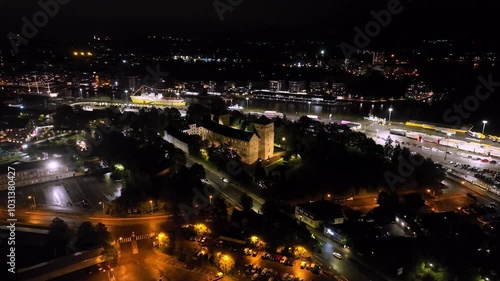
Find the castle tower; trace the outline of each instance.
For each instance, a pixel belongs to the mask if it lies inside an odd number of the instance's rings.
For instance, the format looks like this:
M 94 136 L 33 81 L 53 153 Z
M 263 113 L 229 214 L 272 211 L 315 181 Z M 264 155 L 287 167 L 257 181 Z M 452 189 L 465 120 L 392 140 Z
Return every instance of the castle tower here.
M 274 122 L 265 116 L 261 116 L 260 118 L 256 120 L 253 124 L 255 131 L 259 138 L 259 152 L 258 154 L 260 159 L 266 160 L 270 158 L 274 155 Z

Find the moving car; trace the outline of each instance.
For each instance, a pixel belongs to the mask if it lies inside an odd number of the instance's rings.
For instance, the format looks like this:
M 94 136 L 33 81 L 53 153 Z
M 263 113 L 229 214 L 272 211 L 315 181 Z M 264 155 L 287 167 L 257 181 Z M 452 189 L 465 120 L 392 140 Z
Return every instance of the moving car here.
M 340 259 L 342 259 L 342 255 L 341 254 L 337 252 L 333 252 L 332 255 L 337 258 Z
M 300 265 L 300 268 L 303 269 L 306 267 L 307 263 L 306 261 L 302 261 Z
M 230 181 L 226 178 L 221 178 L 223 182 L 227 183 Z

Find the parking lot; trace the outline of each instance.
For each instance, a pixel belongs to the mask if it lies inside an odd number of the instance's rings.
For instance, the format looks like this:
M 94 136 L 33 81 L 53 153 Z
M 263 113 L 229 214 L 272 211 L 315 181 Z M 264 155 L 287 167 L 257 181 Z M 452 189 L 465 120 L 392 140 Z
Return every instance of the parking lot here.
M 263 259 L 262 256 L 265 255 L 265 251 L 255 256 L 251 255 L 245 255 L 244 260 L 245 258 L 246 265 L 243 270 L 242 274 L 250 280 L 269 281 L 267 280 L 278 281 L 299 281 L 322 280 L 346 280 L 342 276 L 329 270 L 321 269 L 317 266 L 316 270 L 311 270 L 311 265 L 315 266 L 313 262 L 306 262 L 307 266 L 301 267 L 302 260 L 295 260 L 288 264 L 287 263 L 269 259 Z M 274 255 L 274 257 L 279 256 L 280 255 Z
M 179 269 L 184 270 L 204 276 L 203 277 L 203 279 L 210 278 L 214 277 L 217 272 L 215 272 L 205 267 L 187 267 L 186 264 L 179 261 L 176 258 L 167 256 L 159 256 L 156 260 L 157 263 L 161 263 Z

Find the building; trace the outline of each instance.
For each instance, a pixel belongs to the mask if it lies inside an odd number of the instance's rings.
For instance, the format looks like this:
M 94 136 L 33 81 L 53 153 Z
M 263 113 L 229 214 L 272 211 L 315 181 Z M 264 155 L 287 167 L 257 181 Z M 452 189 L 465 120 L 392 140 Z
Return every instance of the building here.
M 284 91 L 285 89 L 285 81 L 283 80 L 270 80 L 269 83 L 269 89 L 272 91 Z
M 321 81 L 317 82 L 313 81 L 311 82 L 310 83 L 310 92 L 315 93 L 324 93 L 329 89 L 328 84 L 329 83 L 325 81 Z
M 306 85 L 305 81 L 289 81 L 289 91 L 293 93 L 301 93 L 306 91 Z
M 233 128 L 226 125 L 227 123 L 222 124 L 211 121 L 203 122 L 200 127 L 195 124 L 189 125 L 189 129 L 182 131 L 188 135 L 199 135 L 203 140 L 207 140 L 216 145 L 228 144 L 233 149 L 241 156 L 242 163 L 251 164 L 259 159 L 270 159 L 274 154 L 274 122 L 263 115 L 252 124 L 253 131 L 245 131 Z M 172 141 L 168 141 L 173 143 L 180 140 L 169 134 Z
M 22 143 L 26 141 L 30 138 L 31 134 L 35 127 L 33 121 L 29 119 L 19 118 L 2 118 L 0 121 L 0 142 L 5 142 Z
M 344 83 L 334 83 L 336 82 L 332 83 L 332 90 L 331 88 L 332 95 L 337 96 L 345 96 L 347 92 L 346 91 L 346 87 Z
M 239 154 L 243 163 L 251 164 L 258 160 L 259 156 L 259 137 L 253 132 L 249 132 L 222 125 L 211 121 L 203 123 L 201 130 L 201 139 L 210 141 L 212 144 L 217 145 L 227 144 Z
M 373 52 L 372 63 L 373 66 L 381 66 L 383 68 L 385 64 L 385 56 L 384 52 Z
M 44 160 L 46 161 L 24 162 L 16 162 L 12 164 L 2 165 L 1 171 L 6 172 L 0 175 L 0 191 L 6 190 L 8 189 L 9 177 L 8 171 L 15 171 L 15 188 L 57 180 L 74 176 L 74 172 L 70 171 L 69 167 L 60 161 L 56 160 Z
M 183 132 L 178 131 L 174 130 L 167 130 L 169 129 L 165 130 L 165 135 L 164 139 L 170 143 L 171 143 L 176 147 L 180 149 L 185 153 L 189 153 L 189 141 L 190 135 Z
M 256 120 L 253 124 L 254 130 L 257 135 L 259 139 L 259 148 L 258 157 L 262 159 L 267 159 L 271 158 L 274 154 L 274 122 L 265 116 L 262 116 Z
M 302 222 L 313 228 L 319 228 L 325 225 L 332 224 L 340 224 L 344 223 L 344 216 L 342 210 L 342 206 L 331 201 L 327 200 L 322 200 L 309 203 L 301 204 L 295 206 L 295 218 L 300 222 Z
M 133 91 L 140 88 L 142 84 L 140 83 L 142 82 L 139 76 L 129 76 L 124 79 L 126 79 L 125 84 L 125 88 L 131 89 Z

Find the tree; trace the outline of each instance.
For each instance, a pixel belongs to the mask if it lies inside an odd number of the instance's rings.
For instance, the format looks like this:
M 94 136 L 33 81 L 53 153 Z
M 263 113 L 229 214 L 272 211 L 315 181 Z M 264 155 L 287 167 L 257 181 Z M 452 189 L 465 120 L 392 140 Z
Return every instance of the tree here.
M 261 211 L 264 216 L 269 218 L 271 217 L 275 217 L 279 212 L 279 208 L 275 201 L 270 200 L 266 200 L 262 206 L 261 207 Z
M 252 199 L 248 194 L 244 193 L 240 196 L 240 200 L 239 202 L 243 209 L 243 210 L 247 212 L 252 210 L 253 206 L 253 201 Z
M 265 179 L 267 175 L 267 173 L 265 169 L 262 165 L 261 162 L 258 162 L 255 169 L 254 176 L 255 181 L 260 181 Z
M 86 221 L 88 222 L 84 222 L 78 227 L 77 232 L 75 245 L 77 249 L 82 250 L 86 250 L 98 247 L 104 247 L 110 244 L 111 240 L 110 234 L 107 230 L 107 228 L 104 224 L 100 223 L 93 225 L 92 222 Z
M 97 246 L 96 239 L 95 231 L 92 222 L 86 221 L 88 222 L 84 222 L 78 227 L 76 237 L 75 247 L 80 250 L 85 250 L 90 249 L 96 246 Z
M 190 167 L 189 172 L 191 176 L 197 179 L 203 179 L 206 177 L 206 173 L 204 168 L 201 164 L 195 163 Z
M 386 156 L 391 156 L 394 149 L 393 145 L 392 144 L 393 142 L 390 136 L 388 136 L 386 140 L 384 148 L 384 152 Z
M 227 221 L 227 215 L 228 217 L 227 208 L 228 206 L 224 199 L 220 196 L 216 196 L 213 200 L 213 206 L 215 215 L 217 219 L 223 221 Z
M 209 108 L 197 103 L 194 103 L 190 104 L 187 110 L 187 118 L 186 118 L 189 124 L 199 123 L 200 122 L 204 120 L 209 120 L 210 118 L 210 110 Z
M 117 250 L 111 245 L 108 244 L 104 245 L 104 249 L 102 253 L 103 259 L 109 263 L 109 265 L 113 266 L 113 267 L 117 265 L 118 261 L 118 254 Z
M 54 249 L 54 256 L 61 256 L 67 244 L 71 237 L 71 233 L 67 224 L 60 218 L 56 217 L 51 222 L 49 231 L 48 236 L 49 245 Z
M 234 267 L 235 263 L 234 259 L 231 256 L 224 254 L 219 253 L 215 258 L 215 262 L 224 273 L 225 274 L 229 273 Z

